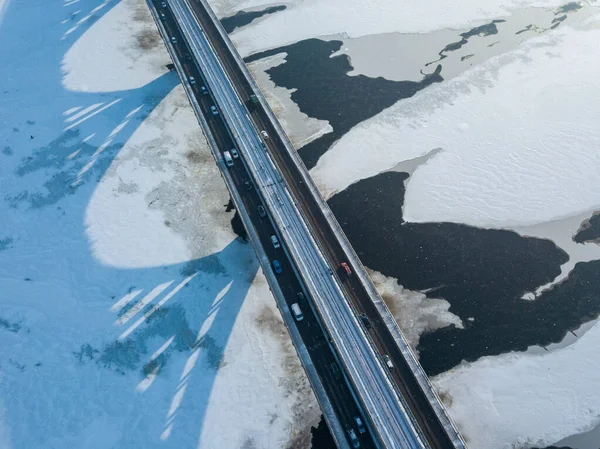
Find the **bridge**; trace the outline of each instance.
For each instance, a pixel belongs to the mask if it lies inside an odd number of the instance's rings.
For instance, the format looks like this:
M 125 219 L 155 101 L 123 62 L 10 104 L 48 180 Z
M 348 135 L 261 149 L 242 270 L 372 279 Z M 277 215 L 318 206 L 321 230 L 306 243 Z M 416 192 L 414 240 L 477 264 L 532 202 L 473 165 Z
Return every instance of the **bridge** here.
M 362 447 L 393 448 L 466 448 L 465 443 L 448 417 L 425 375 L 335 220 L 234 48 L 207 3 L 187 0 L 148 1 L 149 5 L 228 187 L 263 268 L 338 447 L 356 446 L 359 439 Z M 305 325 L 293 320 L 289 312 L 290 303 L 299 302 L 308 315 Z M 363 435 L 355 431 L 356 442 L 349 432 L 355 415 L 365 418 L 368 431 Z M 268 240 L 270 232 L 281 242 L 283 254 L 273 253 Z M 234 148 L 239 155 L 230 167 L 225 163 L 223 153 Z M 259 204 L 265 208 L 268 224 L 264 224 L 251 208 Z M 334 367 L 339 365 L 345 384 L 342 389 L 333 385 L 337 377 Z M 274 273 L 272 263 L 276 257 L 286 275 Z M 259 99 L 259 107 L 249 107 L 249 100 L 254 96 Z M 306 344 L 320 335 L 326 344 Z M 339 269 L 342 262 L 350 267 L 351 275 Z

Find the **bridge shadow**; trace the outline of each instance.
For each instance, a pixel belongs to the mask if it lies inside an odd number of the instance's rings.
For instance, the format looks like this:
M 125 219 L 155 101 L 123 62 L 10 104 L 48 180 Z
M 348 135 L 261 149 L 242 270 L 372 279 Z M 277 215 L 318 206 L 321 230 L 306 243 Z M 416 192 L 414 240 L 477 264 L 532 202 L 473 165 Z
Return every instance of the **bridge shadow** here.
M 196 447 L 217 373 L 227 364 L 223 354 L 243 301 L 259 268 L 250 246 L 237 239 L 212 254 L 192 257 L 179 263 L 128 268 L 109 265 L 95 257 L 85 220 L 92 198 L 119 153 L 143 123 L 178 84 L 178 78 L 167 70 L 143 86 L 124 90 L 99 92 L 76 91 L 65 88 L 65 78 L 73 68 L 65 67 L 65 56 L 76 42 L 119 5 L 120 1 L 74 0 L 51 4 L 44 0 L 23 2 L 9 0 L 0 22 L 2 101 L 0 138 L 0 289 L 2 296 L 0 314 L 0 343 L 3 347 L 0 398 L 5 398 L 1 427 L 7 431 L 8 446 L 16 448 L 51 447 L 121 448 L 152 447 Z M 99 78 L 118 76 L 122 67 L 107 67 Z M 156 243 L 149 234 L 148 247 Z M 142 255 L 147 248 L 135 248 Z

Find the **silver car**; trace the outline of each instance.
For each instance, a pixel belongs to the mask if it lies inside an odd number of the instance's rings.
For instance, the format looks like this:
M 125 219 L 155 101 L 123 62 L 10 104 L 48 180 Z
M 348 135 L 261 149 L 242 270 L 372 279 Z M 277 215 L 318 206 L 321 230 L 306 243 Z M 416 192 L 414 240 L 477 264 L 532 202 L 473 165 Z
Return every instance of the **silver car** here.
M 360 434 L 364 434 L 366 431 L 366 429 L 362 420 L 359 416 L 355 416 L 354 419 L 357 429 L 359 433 Z
M 360 443 L 354 429 L 351 428 L 347 430 L 347 433 L 352 446 L 355 449 L 359 449 L 360 447 Z

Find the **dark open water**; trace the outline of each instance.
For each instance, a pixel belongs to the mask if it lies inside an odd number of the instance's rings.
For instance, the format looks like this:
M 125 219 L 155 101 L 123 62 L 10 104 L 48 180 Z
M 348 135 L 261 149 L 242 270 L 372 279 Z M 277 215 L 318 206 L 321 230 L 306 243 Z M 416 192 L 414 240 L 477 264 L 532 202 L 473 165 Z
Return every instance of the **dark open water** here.
M 292 100 L 299 105 L 300 109 L 310 117 L 329 121 L 334 131 L 319 138 L 300 149 L 300 154 L 309 169 L 315 166 L 318 160 L 330 147 L 337 140 L 357 124 L 377 114 L 402 99 L 411 97 L 420 90 L 436 82 L 440 82 L 444 79 L 437 73 L 426 77 L 420 82 L 408 81 L 392 81 L 381 78 L 370 78 L 362 75 L 354 76 L 347 75 L 352 69 L 348 55 L 330 56 L 341 48 L 342 41 L 324 41 L 317 39 L 310 39 L 287 46 L 255 54 L 245 59 L 247 63 L 283 52 L 287 53 L 287 62 L 268 71 L 273 81 L 279 86 L 290 89 L 299 88 L 291 96 Z
M 567 332 L 600 315 L 600 260 L 577 264 L 566 280 L 534 301 L 521 300 L 521 296 L 554 279 L 569 256 L 551 241 L 521 236 L 511 231 L 485 229 L 453 223 L 407 223 L 403 221 L 402 211 L 407 173 L 387 172 L 359 181 L 330 199 L 329 204 L 365 266 L 397 279 L 401 285 L 411 290 L 430 290 L 430 297 L 446 299 L 451 305 L 450 311 L 462 319 L 465 329 L 450 327 L 424 334 L 419 343 L 420 361 L 428 374 L 435 375 L 454 367 L 463 360 L 474 361 L 484 356 L 524 350 L 531 345 L 545 345 L 561 341 Z M 276 85 L 296 90 L 291 98 L 308 116 L 329 121 L 334 131 L 301 148 L 299 153 L 310 169 L 333 143 L 357 124 L 373 116 L 400 100 L 407 98 L 434 83 L 443 81 L 443 65 L 419 82 L 401 81 L 346 75 L 352 69 L 348 56 L 329 57 L 341 48 L 342 42 L 311 39 L 250 56 L 248 62 L 283 52 L 287 53 L 287 62 L 267 71 Z M 600 217 L 595 215 L 574 237 L 578 242 L 600 237 Z M 450 43 L 440 50 L 440 57 L 470 37 L 483 33 L 494 33 L 496 21 L 464 34 L 460 43 Z M 327 440 L 318 438 L 314 447 L 327 447 Z
M 534 301 L 521 300 L 523 294 L 551 281 L 560 273 L 560 265 L 568 260 L 568 255 L 549 240 L 521 237 L 513 231 L 483 229 L 454 223 L 403 223 L 404 184 L 409 174 L 390 172 L 360 181 L 333 197 L 328 203 L 366 266 L 396 278 L 406 288 L 414 290 L 432 290 L 430 297 L 446 299 L 451 305 L 450 311 L 462 319 L 466 329 L 449 327 L 423 335 L 419 343 L 420 360 L 428 374 L 435 375 L 454 367 L 463 360 L 473 361 L 483 356 L 524 350 L 531 345 L 545 345 L 562 340 L 567 332 L 600 315 L 600 262 L 581 263 L 576 266 L 569 279 Z M 330 145 L 356 124 L 371 117 L 397 101 L 411 96 L 433 83 L 442 81 L 443 69 L 420 82 L 400 81 L 346 75 L 352 68 L 346 55 L 329 58 L 341 46 L 341 42 L 310 39 L 287 46 L 253 55 L 246 60 L 251 61 L 282 52 L 287 52 L 287 62 L 267 71 L 276 85 L 296 90 L 291 97 L 306 115 L 329 121 L 335 131 L 298 150 L 308 167 L 313 166 Z

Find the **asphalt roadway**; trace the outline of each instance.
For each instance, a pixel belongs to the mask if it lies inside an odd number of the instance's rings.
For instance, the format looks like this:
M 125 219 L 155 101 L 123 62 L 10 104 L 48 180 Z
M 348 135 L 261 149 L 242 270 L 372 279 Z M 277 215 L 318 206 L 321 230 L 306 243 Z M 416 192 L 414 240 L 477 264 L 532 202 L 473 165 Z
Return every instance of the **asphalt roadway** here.
M 265 252 L 270 260 L 279 260 L 283 270 L 278 276 L 279 284 L 288 305 L 299 303 L 305 318 L 296 323 L 297 327 L 339 420 L 343 427 L 354 427 L 353 417 L 361 415 L 347 384 L 341 380 L 337 363 L 317 320 L 305 299 L 299 299 L 298 293 L 302 292 L 302 288 L 282 248 L 275 249 L 271 241 L 271 235 L 276 234 L 268 217 L 259 217 L 258 207 L 262 202 L 254 188 L 248 190 L 246 183 L 250 177 L 241 161 L 235 159 L 230 171 L 244 204 L 248 211 Z M 173 46 L 180 62 L 188 76 L 194 77 L 196 81 L 192 86 L 196 98 L 202 109 L 206 120 L 221 151 L 228 151 L 235 146 L 220 115 L 214 116 L 209 109 L 214 104 L 210 95 L 202 94 L 201 87 L 203 83 L 201 74 L 189 56 L 189 51 L 169 10 L 161 7 L 162 1 L 157 0 L 153 2 L 157 10 L 167 16 L 163 23 L 169 35 L 176 37 L 178 43 Z M 362 435 L 357 433 L 362 447 L 369 449 L 375 446 L 368 432 Z
M 354 276 L 346 276 L 342 269 L 338 269 L 337 273 L 356 313 L 366 315 L 372 326 L 366 331 L 380 354 L 387 354 L 395 365 L 389 374 L 416 420 L 430 448 L 435 449 L 446 449 L 455 447 L 428 400 L 390 332 L 384 323 L 370 296 L 358 278 Z M 347 262 L 347 256 L 309 189 L 303 182 L 299 172 L 265 111 L 261 107 L 251 108 L 251 118 L 258 129 L 265 130 L 268 134 L 267 144 L 274 161 L 287 182 L 314 235 L 333 267 L 340 267 L 342 262 Z M 252 89 L 223 40 L 211 18 L 202 5 L 195 1 L 189 1 L 194 13 L 210 40 L 242 100 L 247 101 L 253 93 Z

